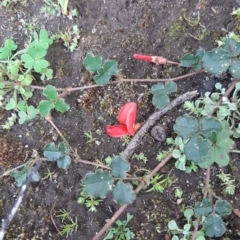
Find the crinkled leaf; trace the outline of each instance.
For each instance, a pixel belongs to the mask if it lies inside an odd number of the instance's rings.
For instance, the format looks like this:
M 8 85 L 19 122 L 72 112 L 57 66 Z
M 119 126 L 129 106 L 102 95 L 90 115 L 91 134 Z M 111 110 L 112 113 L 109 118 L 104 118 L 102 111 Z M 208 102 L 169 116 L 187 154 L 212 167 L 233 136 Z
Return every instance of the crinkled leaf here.
M 154 95 L 152 101 L 153 104 L 156 108 L 161 109 L 165 107 L 170 101 L 168 95 L 166 94 L 156 94 L 158 95 Z
M 204 198 L 202 202 L 196 202 L 194 208 L 195 214 L 197 214 L 199 216 L 208 216 L 212 211 L 211 203 L 209 199 L 208 198 Z
M 200 121 L 200 130 L 202 135 L 207 138 L 211 136 L 212 132 L 217 132 L 217 133 L 221 131 L 222 130 L 222 126 L 220 122 L 217 120 L 213 118 L 202 118 Z
M 163 83 L 159 83 L 154 85 L 151 87 L 151 90 L 152 94 L 156 95 L 159 94 L 165 94 L 165 87 Z
M 41 100 L 39 104 L 38 108 L 40 112 L 41 116 L 46 117 L 49 115 L 51 110 L 55 108 L 53 107 L 55 107 L 53 102 L 45 100 Z
M 62 154 L 63 153 L 56 148 L 54 143 L 50 143 L 46 145 L 45 145 L 43 149 L 44 151 L 44 156 L 50 161 L 55 161 L 59 159 Z
M 88 53 L 84 59 L 83 62 L 84 67 L 91 73 L 93 73 L 97 71 L 101 68 L 102 64 L 102 58 L 100 56 L 96 56 L 96 57 L 92 54 Z
M 118 73 L 117 62 L 113 60 L 107 60 L 104 64 L 102 68 L 97 71 L 98 75 L 94 76 L 93 78 L 95 81 L 99 86 L 103 86 L 108 84 L 111 76 Z
M 59 142 L 58 149 L 62 154 L 64 154 L 71 152 L 70 151 L 70 146 L 67 144 L 63 142 L 61 142 L 60 144 Z
M 31 173 L 31 170 L 33 170 L 26 167 L 23 167 L 22 170 L 18 171 L 20 170 L 15 170 L 11 172 L 11 176 L 14 177 L 17 182 L 17 186 L 20 187 L 24 184 L 25 184 L 26 180 Z M 38 172 L 37 172 L 33 175 L 32 180 L 32 181 L 36 181 L 35 182 L 39 181 L 40 177 Z
M 121 178 L 125 178 L 125 173 L 129 171 L 130 169 L 130 165 L 127 161 L 123 159 L 119 156 L 114 156 L 112 159 L 110 166 L 111 170 L 112 170 L 112 174 L 114 177 Z
M 63 113 L 69 110 L 70 106 L 67 104 L 66 104 L 64 99 L 63 98 L 59 98 L 56 102 L 55 105 L 55 109 L 60 112 Z
M 203 67 L 207 70 L 208 73 L 216 75 L 220 75 L 226 72 L 231 62 L 231 59 L 229 55 L 226 51 L 221 48 L 216 48 L 209 52 L 206 52 L 202 59 L 203 63 Z
M 196 118 L 192 117 L 185 115 L 187 116 L 182 116 L 177 118 L 175 125 L 173 127 L 174 131 L 181 137 L 184 139 L 188 139 L 189 137 L 197 132 L 198 128 L 198 122 Z
M 167 93 L 168 95 L 173 92 L 176 92 L 177 90 L 177 84 L 173 81 L 168 81 L 170 82 L 166 83 L 165 87 L 166 91 L 166 95 Z
M 108 193 L 112 188 L 113 184 L 113 180 L 112 177 L 109 172 L 100 170 L 99 168 L 95 173 L 90 172 L 86 174 L 85 178 L 82 181 L 82 182 L 84 186 L 84 190 L 88 195 L 92 197 L 96 197 L 105 198 Z
M 214 208 L 215 212 L 219 214 L 220 216 L 229 215 L 231 214 L 232 210 L 231 204 L 228 201 L 224 200 L 217 200 L 214 206 Z
M 58 96 L 58 94 L 55 87 L 51 85 L 47 85 L 43 92 L 43 95 L 47 97 L 47 99 L 51 100 L 55 100 Z
M 118 182 L 114 188 L 113 191 L 113 197 L 116 202 L 121 205 L 126 204 L 132 204 L 134 201 L 136 197 L 136 193 L 132 190 L 132 185 L 128 183 L 126 184 L 121 181 L 118 181 Z
M 207 236 L 210 237 L 219 237 L 223 235 L 225 233 L 226 229 L 225 225 L 220 216 L 214 213 L 212 213 L 204 220 L 203 224 L 204 230 Z
M 190 140 L 185 144 L 184 151 L 187 158 L 187 159 L 197 163 L 201 162 L 203 157 L 206 156 L 209 150 L 210 146 L 211 146 L 209 141 L 204 139 L 200 136 L 197 134 L 190 138 Z

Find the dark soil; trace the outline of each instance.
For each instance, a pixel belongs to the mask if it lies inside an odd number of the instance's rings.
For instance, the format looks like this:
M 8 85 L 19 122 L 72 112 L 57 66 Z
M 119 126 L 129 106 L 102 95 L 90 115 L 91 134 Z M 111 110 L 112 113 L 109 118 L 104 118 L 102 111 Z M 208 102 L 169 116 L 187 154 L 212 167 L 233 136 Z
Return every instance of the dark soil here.
M 25 5 L 19 3 L 11 5 L 8 10 L 0 7 L 0 46 L 10 37 L 21 47 L 28 43 L 31 34 L 27 32 L 24 26 L 28 23 L 35 23 L 38 28 L 44 28 L 52 34 L 59 30 L 63 31 L 76 24 L 80 30 L 79 47 L 72 53 L 67 51 L 60 41 L 50 46 L 48 58 L 54 71 L 55 78 L 47 83 L 57 87 L 80 86 L 94 84 L 89 75 L 83 67 L 82 61 L 88 51 L 98 55 L 105 59 L 115 59 L 118 63 L 121 75 L 126 78 L 165 78 L 178 76 L 188 72 L 185 69 L 169 65 L 165 66 L 158 66 L 148 63 L 134 60 L 131 56 L 135 53 L 163 56 L 176 62 L 187 52 L 194 51 L 201 47 L 206 50 L 210 50 L 216 45 L 215 40 L 232 31 L 239 33 L 237 21 L 230 13 L 240 6 L 240 2 L 236 0 L 223 1 L 217 0 L 180 0 L 176 1 L 154 0 L 115 0 L 69 1 L 69 8 L 78 10 L 78 17 L 71 20 L 61 15 L 44 15 L 39 12 L 45 2 L 32 0 Z M 94 169 L 89 165 L 74 163 L 65 171 L 58 168 L 55 163 L 44 162 L 39 171 L 42 178 L 46 177 L 48 169 L 54 173 L 52 180 L 47 179 L 32 183 L 17 213 L 8 229 L 5 239 L 69 239 L 90 240 L 101 228 L 119 207 L 109 195 L 100 205 L 97 212 L 91 212 L 83 205 L 77 203 L 80 193 L 80 184 L 86 173 Z M 129 101 L 138 102 L 138 122 L 144 122 L 155 110 L 151 102 L 150 87 L 154 84 L 142 83 L 111 85 L 82 92 L 74 92 L 67 96 L 66 100 L 72 108 L 65 114 L 53 113 L 53 120 L 73 148 L 77 150 L 82 159 L 94 161 L 118 154 L 126 147 L 121 139 L 110 138 L 105 132 L 105 127 L 110 124 L 115 124 L 118 111 L 123 104 Z M 126 211 L 134 216 L 128 225 L 135 234 L 135 239 L 163 240 L 167 229 L 167 223 L 174 218 L 180 225 L 184 225 L 182 209 L 201 200 L 205 177 L 202 170 L 189 174 L 175 170 L 173 160 L 159 173 L 167 177 L 170 171 L 176 182 L 162 194 L 142 190 L 133 204 L 129 206 L 119 219 L 126 219 Z M 0 153 L 1 173 L 26 162 L 30 157 L 33 149 L 38 151 L 40 155 L 45 144 L 52 142 L 58 143 L 63 141 L 48 122 L 41 118 L 22 125 L 16 124 L 9 132 L 0 128 Z M 145 137 L 135 153 L 143 152 L 148 160 L 146 164 L 140 163 L 132 157 L 130 161 L 133 168 L 138 167 L 152 170 L 158 163 L 156 157 L 157 153 L 168 148 L 166 143 L 157 142 L 148 133 Z M 231 155 L 231 164 L 226 170 L 236 178 L 236 194 L 232 197 L 223 195 L 218 178 L 214 176 L 219 173 L 219 168 L 211 168 L 211 177 L 213 189 L 222 197 L 230 201 L 234 208 L 240 208 L 240 177 L 240 163 L 237 155 Z M 6 218 L 15 202 L 19 189 L 11 177 L 3 177 L 0 182 L 1 187 L 0 200 L 0 219 Z M 61 220 L 55 217 L 63 208 L 78 220 L 78 229 L 68 236 L 61 237 L 51 221 L 50 212 L 56 202 L 54 217 L 57 225 L 61 228 Z M 240 219 L 232 214 L 225 219 L 228 229 L 221 239 L 240 240 Z M 172 98 L 191 89 L 198 89 L 207 76 L 204 74 L 178 82 L 178 92 Z M 160 122 L 167 127 L 168 137 L 173 134 L 172 127 L 177 117 L 182 114 L 183 109 L 179 107 L 163 117 Z M 179 206 L 170 200 L 176 186 L 183 190 L 183 201 Z M 183 17 L 184 13 L 192 19 L 196 19 L 199 12 L 201 25 L 191 26 Z M 100 143 L 88 144 L 83 132 L 91 132 Z M 36 107 L 43 97 L 40 91 L 35 91 L 32 100 Z M 3 124 L 10 113 L 0 110 L 0 124 Z M 202 39 L 198 40 L 199 34 L 202 34 Z M 39 80 L 36 84 L 43 85 Z M 206 30 L 203 35 L 203 25 Z

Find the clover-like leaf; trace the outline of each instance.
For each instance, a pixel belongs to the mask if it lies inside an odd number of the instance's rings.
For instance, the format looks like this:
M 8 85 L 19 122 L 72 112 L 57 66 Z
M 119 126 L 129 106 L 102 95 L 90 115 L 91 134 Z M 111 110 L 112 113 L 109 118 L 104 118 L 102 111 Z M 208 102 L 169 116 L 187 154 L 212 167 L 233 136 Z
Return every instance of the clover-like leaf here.
M 174 131 L 181 137 L 184 139 L 188 139 L 191 135 L 195 134 L 198 130 L 198 122 L 196 118 L 185 115 L 187 116 L 182 116 L 177 118 L 176 122 L 173 127 Z
M 238 59 L 234 59 L 230 66 L 229 71 L 232 76 L 237 79 L 240 80 L 240 60 Z
M 203 223 L 204 230 L 207 236 L 210 237 L 219 237 L 223 235 L 225 233 L 226 229 L 224 222 L 223 222 L 221 217 L 217 214 L 213 213 L 206 217 L 206 218 Z
M 212 132 L 216 132 L 217 133 L 221 131 L 222 130 L 222 126 L 220 122 L 217 120 L 213 118 L 204 118 L 200 119 L 200 131 L 203 136 L 208 138 L 209 137 L 211 136 Z
M 51 110 L 54 109 L 55 106 L 53 102 L 52 101 L 42 100 L 41 100 L 39 104 L 38 108 L 40 112 L 41 116 L 46 117 L 49 115 Z
M 64 113 L 69 110 L 70 106 L 67 104 L 66 104 L 64 99 L 63 98 L 59 98 L 56 102 L 55 105 L 55 109 L 60 112 L 63 113 Z
M 39 49 L 34 47 L 30 47 L 28 50 L 28 54 L 34 59 L 40 59 L 44 57 L 47 53 L 48 52 L 44 49 Z
M 216 75 L 220 75 L 226 72 L 231 62 L 231 59 L 229 55 L 226 51 L 221 48 L 216 48 L 209 52 L 206 52 L 202 59 L 203 63 L 203 67 L 207 70 L 208 73 Z
M 105 198 L 108 193 L 112 188 L 113 184 L 113 179 L 109 172 L 99 169 L 94 173 L 90 172 L 86 174 L 85 178 L 82 181 L 84 190 L 88 195 L 92 197 L 96 197 Z
M 34 47 L 40 50 L 41 49 L 48 49 L 49 45 L 53 43 L 53 40 L 47 36 L 49 35 L 48 34 L 46 30 L 45 29 L 41 29 L 39 35 L 39 37 L 37 33 L 38 32 L 34 32 L 34 39 L 30 45 L 32 47 Z
M 17 182 L 17 186 L 20 187 L 24 184 L 25 184 L 26 180 L 31 173 L 31 169 L 28 168 L 28 167 L 24 167 L 19 171 L 20 170 L 15 170 L 11 172 L 11 176 L 14 177 Z M 34 175 L 33 174 L 32 181 L 36 181 L 35 182 L 39 181 L 40 177 L 38 172 L 37 171 Z
M 21 55 L 21 60 L 23 61 L 24 65 L 24 67 L 28 69 L 28 68 L 32 68 L 33 67 L 35 62 L 34 59 L 35 58 L 32 58 L 29 54 L 25 53 Z
M 43 92 L 43 95 L 47 97 L 48 100 L 55 100 L 58 96 L 58 94 L 55 87 L 51 85 L 47 85 Z
M 184 67 L 194 67 L 196 65 L 197 61 L 196 55 L 195 57 L 193 54 L 188 53 L 184 55 L 181 59 L 181 65 Z
M 127 161 L 123 159 L 119 156 L 114 156 L 112 159 L 110 166 L 111 170 L 112 170 L 112 174 L 114 177 L 121 178 L 125 178 L 125 173 L 129 171 L 130 169 L 130 165 Z
M 165 87 L 163 83 L 159 83 L 154 85 L 151 87 L 151 90 L 152 94 L 156 95 L 159 94 L 165 94 Z
M 103 67 L 98 70 L 97 71 L 98 75 L 94 76 L 93 78 L 95 81 L 99 86 L 103 86 L 108 84 L 111 76 L 116 74 L 118 73 L 117 62 L 113 60 L 108 60 L 104 63 Z
M 174 231 L 179 229 L 177 224 L 175 220 L 171 220 L 168 224 L 168 226 L 169 230 Z
M 22 86 L 25 86 L 30 85 L 33 80 L 31 75 L 29 74 L 25 74 L 27 75 L 19 75 L 18 80 L 19 81 L 20 81 Z
M 46 68 L 50 65 L 48 61 L 44 59 L 39 59 L 35 60 L 33 68 L 34 68 L 35 72 L 40 73 Z
M 5 109 L 7 110 L 11 110 L 17 107 L 17 104 L 14 98 L 11 98 L 7 104 L 6 103 Z
M 232 210 L 231 204 L 228 201 L 224 200 L 217 200 L 214 206 L 214 208 L 215 212 L 219 214 L 220 216 L 229 215 L 231 214 Z
M 209 199 L 208 198 L 204 198 L 202 202 L 196 202 L 194 208 L 195 214 L 197 214 L 199 216 L 207 216 L 212 212 L 211 203 Z
M 239 42 L 232 38 L 228 38 L 224 39 L 224 45 L 221 47 L 232 57 L 237 57 L 240 53 L 240 42 Z
M 118 181 L 118 182 L 114 188 L 113 191 L 114 200 L 119 204 L 121 205 L 126 204 L 132 204 L 134 201 L 136 197 L 136 193 L 132 190 L 132 185 L 128 183 L 126 184 L 121 181 Z
M 83 62 L 84 67 L 91 73 L 93 73 L 97 71 L 101 68 L 102 64 L 102 58 L 99 56 L 95 56 L 92 54 L 88 53 L 84 59 Z
M 201 162 L 203 157 L 207 155 L 210 147 L 210 141 L 202 138 L 199 134 L 197 134 L 190 138 L 190 140 L 185 144 L 184 151 L 188 160 L 190 160 L 196 163 L 197 163 Z
M 13 40 L 9 39 L 7 39 L 6 41 L 5 39 L 4 47 L 0 48 L 0 60 L 7 59 L 10 57 L 11 57 L 12 53 L 12 51 L 16 50 L 17 49 L 17 45 L 15 44 Z
M 54 143 L 50 143 L 46 145 L 45 145 L 43 149 L 44 151 L 44 156 L 50 161 L 55 161 L 60 158 L 60 157 L 62 154 L 63 153 L 56 148 Z

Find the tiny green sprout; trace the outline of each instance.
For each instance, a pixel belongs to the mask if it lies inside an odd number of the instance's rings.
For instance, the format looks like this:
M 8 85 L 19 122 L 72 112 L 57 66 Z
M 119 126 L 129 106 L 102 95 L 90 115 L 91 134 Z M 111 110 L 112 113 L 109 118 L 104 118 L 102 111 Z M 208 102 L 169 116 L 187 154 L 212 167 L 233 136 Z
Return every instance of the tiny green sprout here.
M 96 212 L 97 210 L 96 206 L 98 206 L 102 200 L 100 199 L 93 198 L 87 195 L 87 194 L 82 188 L 80 195 L 80 197 L 79 197 L 77 202 L 80 204 L 84 204 L 88 209 L 90 211 Z
M 131 139 L 132 138 L 128 135 L 121 137 L 121 139 L 123 142 L 122 146 L 126 146 L 130 143 Z
M 143 161 L 145 164 L 148 160 L 143 152 L 141 152 L 138 154 L 135 153 L 133 156 L 133 158 L 135 158 L 139 161 Z
M 40 11 L 43 13 L 47 14 L 54 15 L 60 11 L 60 7 L 59 4 L 56 3 L 52 0 L 44 0 L 44 1 L 46 4 L 42 7 L 41 7 Z
M 62 209 L 58 212 L 60 212 L 60 214 L 56 215 L 56 217 L 61 219 L 62 222 L 64 222 L 64 220 L 70 218 L 70 213 L 65 210 L 66 209 Z
M 134 239 L 135 235 L 128 227 L 126 227 L 128 223 L 132 218 L 133 216 L 128 213 L 127 214 L 127 220 L 122 220 L 124 221 L 118 220 L 115 222 L 116 226 L 112 227 L 110 227 L 107 231 L 107 236 L 103 239 L 105 240 L 109 239 L 120 240 L 127 240 Z
M 224 193 L 228 194 L 229 195 L 234 195 L 236 186 L 235 187 L 235 183 L 234 185 L 235 180 L 230 178 L 233 177 L 229 174 L 225 174 L 223 171 L 222 173 L 217 175 L 217 177 L 219 177 L 223 183 L 220 185 L 224 186 Z
M 68 219 L 70 222 L 71 223 L 66 223 L 62 224 L 62 227 L 61 234 L 66 234 L 67 236 L 67 237 L 72 234 L 73 231 L 77 231 L 78 226 L 77 221 L 77 217 L 76 217 L 74 222 L 73 219 L 70 217 L 68 217 Z
M 84 134 L 85 138 L 87 138 L 87 143 L 91 144 L 92 143 L 96 141 L 97 139 L 98 141 L 98 138 L 94 138 L 90 129 L 89 133 L 85 131 Z
M 238 9 L 233 9 L 233 10 L 231 14 L 232 15 L 237 15 L 235 16 L 240 17 L 240 8 L 236 8 Z
M 73 9 L 72 11 L 71 9 L 71 13 L 72 17 L 77 17 L 78 16 L 78 12 L 77 9 Z
M 107 165 L 110 165 L 112 160 L 112 159 L 109 155 L 108 157 L 103 160 L 105 161 Z
M 181 189 L 177 188 L 175 190 L 175 198 L 180 198 L 178 199 L 182 198 L 183 191 Z
M 165 159 L 169 153 L 168 151 L 162 151 L 158 152 L 156 159 L 160 162 L 161 161 Z
M 54 173 L 55 173 L 55 171 L 51 172 L 48 167 L 47 169 L 47 173 L 42 180 L 50 179 L 48 180 L 52 181 Z

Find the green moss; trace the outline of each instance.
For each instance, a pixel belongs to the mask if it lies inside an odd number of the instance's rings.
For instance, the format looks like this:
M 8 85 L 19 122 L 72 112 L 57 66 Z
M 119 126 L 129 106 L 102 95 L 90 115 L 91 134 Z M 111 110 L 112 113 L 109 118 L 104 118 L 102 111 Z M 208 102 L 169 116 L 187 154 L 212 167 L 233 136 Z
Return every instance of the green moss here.
M 172 39 L 176 40 L 178 39 L 186 36 L 186 34 L 185 30 L 186 30 L 184 25 L 180 23 L 175 23 L 170 27 L 169 31 L 169 35 Z

